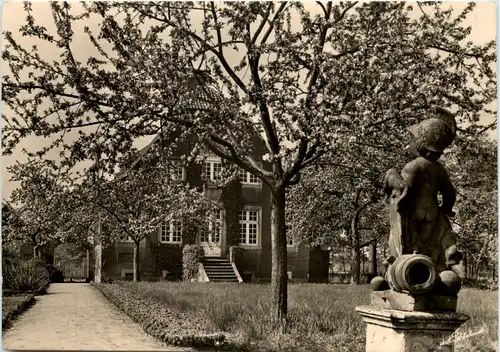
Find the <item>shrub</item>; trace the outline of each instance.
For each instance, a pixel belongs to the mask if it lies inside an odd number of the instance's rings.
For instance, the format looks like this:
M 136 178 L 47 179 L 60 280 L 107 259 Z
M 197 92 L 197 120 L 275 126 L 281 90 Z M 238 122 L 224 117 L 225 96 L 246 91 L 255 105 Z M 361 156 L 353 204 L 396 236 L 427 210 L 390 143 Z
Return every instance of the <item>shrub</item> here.
M 142 298 L 139 294 L 127 290 L 119 284 L 96 284 L 92 284 L 111 302 L 125 313 L 135 322 L 141 325 L 146 333 L 165 343 L 176 346 L 207 348 L 221 347 L 225 345 L 226 337 L 224 334 L 216 333 L 208 333 L 201 329 L 206 328 L 206 323 L 200 318 L 187 314 L 168 309 L 165 305 L 155 299 Z
M 202 262 L 204 255 L 204 251 L 202 247 L 198 245 L 187 245 L 183 248 L 182 252 L 183 274 L 183 278 L 185 281 L 189 281 L 197 276 L 199 263 Z
M 475 279 L 467 278 L 463 280 L 462 286 L 464 287 L 483 290 L 494 291 L 498 290 L 498 281 L 497 279 L 487 278 L 481 278 Z
M 29 292 L 35 292 L 38 294 L 44 293 L 49 283 L 49 273 L 44 263 L 43 263 L 36 259 L 31 259 L 31 260 L 20 262 L 15 265 L 9 265 L 3 269 L 3 289 L 5 289 L 16 293 Z

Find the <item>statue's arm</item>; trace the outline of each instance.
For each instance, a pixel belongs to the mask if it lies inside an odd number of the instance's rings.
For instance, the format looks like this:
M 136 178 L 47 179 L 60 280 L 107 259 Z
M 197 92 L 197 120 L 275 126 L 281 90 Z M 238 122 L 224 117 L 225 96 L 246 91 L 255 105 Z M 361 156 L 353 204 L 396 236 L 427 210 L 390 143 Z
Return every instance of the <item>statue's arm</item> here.
M 404 191 L 406 184 L 399 174 L 395 169 L 390 169 L 386 174 L 384 182 L 384 192 L 388 199 L 393 195 L 400 196 Z
M 407 164 L 406 164 L 401 173 L 402 178 L 409 188 L 411 188 L 414 184 L 417 177 L 418 171 L 418 164 L 415 162 L 411 162 Z
M 456 190 L 452 184 L 448 174 L 445 168 L 441 166 L 442 169 L 441 173 L 440 192 L 442 196 L 443 200 L 442 208 L 445 214 L 449 216 L 454 216 L 455 214 L 452 210 L 456 200 Z

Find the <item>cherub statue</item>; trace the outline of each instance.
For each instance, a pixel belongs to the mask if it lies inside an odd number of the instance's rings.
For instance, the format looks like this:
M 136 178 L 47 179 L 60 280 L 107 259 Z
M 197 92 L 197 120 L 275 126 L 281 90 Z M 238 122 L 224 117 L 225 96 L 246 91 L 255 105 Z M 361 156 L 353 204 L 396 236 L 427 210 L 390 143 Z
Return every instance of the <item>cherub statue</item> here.
M 460 279 L 464 278 L 465 272 L 461 254 L 457 249 L 456 243 L 457 235 L 452 229 L 449 218 L 455 215 L 452 209 L 456 199 L 456 192 L 444 167 L 438 161 L 444 150 L 453 142 L 456 132 L 456 124 L 453 113 L 441 108 L 436 108 L 436 116 L 425 120 L 409 129 L 414 137 L 410 144 L 410 148 L 416 153 L 416 157 L 404 166 L 400 175 L 394 168 L 386 173 L 384 190 L 389 199 L 391 231 L 389 241 L 390 254 L 395 258 L 403 254 L 409 254 L 416 253 L 425 255 L 431 258 L 438 274 L 447 270 L 453 271 Z M 442 205 L 438 200 L 438 194 L 442 195 Z

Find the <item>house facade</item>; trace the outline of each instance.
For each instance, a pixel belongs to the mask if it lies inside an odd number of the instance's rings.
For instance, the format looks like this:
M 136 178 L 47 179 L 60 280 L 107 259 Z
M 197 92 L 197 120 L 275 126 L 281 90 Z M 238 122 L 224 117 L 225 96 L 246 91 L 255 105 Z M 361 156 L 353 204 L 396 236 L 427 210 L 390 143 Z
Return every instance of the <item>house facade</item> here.
M 265 280 L 271 277 L 271 193 L 268 187 L 257 178 L 245 170 L 239 170 L 239 180 L 233 181 L 223 187 L 217 187 L 213 184 L 220 180 L 220 173 L 223 167 L 221 159 L 215 156 L 207 156 L 202 164 L 193 163 L 185 167 L 180 164 L 180 156 L 189 153 L 193 142 L 186 141 L 180 144 L 167 160 L 172 177 L 179 178 L 191 185 L 206 185 L 206 196 L 219 206 L 214 215 L 215 221 L 209 224 L 211 230 L 208 234 L 175 220 L 165 221 L 152 233 L 140 243 L 140 274 L 142 280 L 152 280 L 163 278 L 176 280 L 181 278 L 182 268 L 182 247 L 188 243 L 202 246 L 206 258 L 229 260 L 231 256 L 231 247 L 237 248 L 238 257 L 234 260 L 238 273 L 244 281 Z M 288 246 L 288 269 L 289 279 L 301 281 L 323 281 L 328 279 L 328 252 L 299 243 L 289 237 Z M 122 238 L 109 248 L 100 251 L 96 256 L 105 278 L 124 279 L 133 278 L 133 241 Z M 160 139 L 156 138 L 151 144 L 139 153 L 143 156 Z M 140 167 L 140 163 L 134 163 L 133 167 Z M 270 167 L 263 162 L 262 167 Z
M 155 232 L 151 233 L 140 243 L 140 271 L 141 279 L 152 279 L 160 277 L 180 279 L 182 271 L 182 247 L 188 244 L 196 244 L 203 247 L 205 257 L 214 259 L 213 263 L 231 259 L 240 277 L 246 280 L 270 279 L 271 273 L 271 193 L 267 186 L 254 176 L 243 170 L 239 170 L 239 180 L 232 181 L 223 187 L 213 185 L 219 180 L 223 162 L 217 157 L 208 154 L 203 163 L 192 163 L 183 167 L 180 162 L 181 156 L 190 154 L 195 144 L 194 137 L 178 144 L 162 162 L 168 162 L 171 177 L 179 178 L 193 186 L 207 186 L 207 196 L 219 206 L 215 216 L 216 221 L 210 225 L 212 230 L 208 235 L 188 224 L 174 220 L 162 223 Z M 288 244 L 288 266 L 289 278 L 300 280 L 319 280 L 328 278 L 328 253 L 296 242 L 290 237 Z M 105 250 L 96 242 L 96 267 L 100 267 L 104 276 L 110 278 L 126 278 L 133 277 L 133 242 L 124 237 Z M 189 83 L 192 90 L 182 109 L 186 110 L 209 106 L 217 97 L 217 91 L 209 86 L 210 79 L 201 71 Z M 141 167 L 141 158 L 148 153 L 158 144 L 167 145 L 177 136 L 175 132 L 167 136 L 159 135 L 146 147 L 141 150 L 137 159 L 129 167 Z M 260 161 L 263 168 L 270 170 L 271 166 L 261 159 L 267 150 L 259 138 L 254 143 L 254 159 Z M 230 253 L 239 253 L 236 257 Z

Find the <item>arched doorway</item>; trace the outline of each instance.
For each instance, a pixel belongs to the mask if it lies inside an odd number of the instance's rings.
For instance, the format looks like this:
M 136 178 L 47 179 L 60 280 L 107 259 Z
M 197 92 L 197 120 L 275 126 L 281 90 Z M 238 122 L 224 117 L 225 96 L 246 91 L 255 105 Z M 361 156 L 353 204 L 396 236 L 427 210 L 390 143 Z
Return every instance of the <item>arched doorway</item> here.
M 63 243 L 54 248 L 53 261 L 54 265 L 62 271 L 64 275 L 64 282 L 78 282 L 87 281 L 91 278 L 90 255 L 90 251 L 83 246 L 73 243 Z

